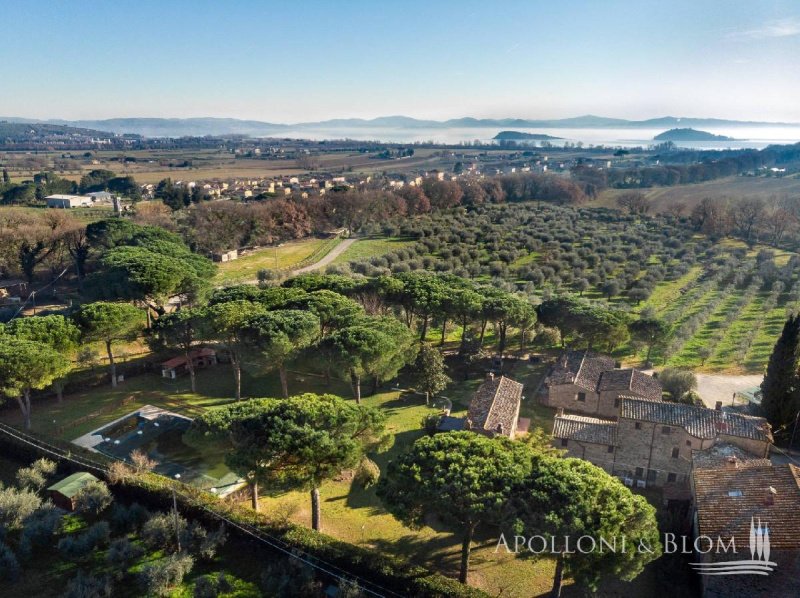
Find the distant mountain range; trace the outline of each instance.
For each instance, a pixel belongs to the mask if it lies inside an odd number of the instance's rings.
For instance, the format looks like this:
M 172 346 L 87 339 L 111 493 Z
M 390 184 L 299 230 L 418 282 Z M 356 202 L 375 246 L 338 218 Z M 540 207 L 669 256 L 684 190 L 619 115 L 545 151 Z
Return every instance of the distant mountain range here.
M 587 115 L 570 118 L 539 120 L 512 118 L 495 119 L 459 118 L 442 121 L 417 119 L 404 116 L 389 116 L 370 119 L 351 118 L 289 124 L 227 118 L 118 118 L 99 120 L 42 120 L 13 117 L 0 117 L 0 121 L 62 125 L 118 133 L 129 133 L 152 137 L 247 135 L 255 137 L 273 137 L 289 131 L 294 132 L 310 129 L 341 129 L 343 133 L 348 130 L 373 128 L 408 129 L 496 128 L 503 129 L 536 128 L 632 128 L 652 128 L 663 129 L 681 127 L 693 127 L 788 126 L 800 126 L 800 123 L 777 123 L 729 120 L 709 118 L 682 118 L 669 116 L 644 120 L 630 120 Z

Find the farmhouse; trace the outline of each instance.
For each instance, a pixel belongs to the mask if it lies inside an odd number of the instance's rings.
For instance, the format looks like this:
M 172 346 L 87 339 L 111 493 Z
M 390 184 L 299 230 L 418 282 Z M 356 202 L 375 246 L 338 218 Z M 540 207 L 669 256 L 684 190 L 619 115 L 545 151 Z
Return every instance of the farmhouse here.
M 79 207 L 86 207 L 92 205 L 92 199 L 88 197 L 74 195 L 58 194 L 46 196 L 47 208 L 54 208 L 67 209 Z
M 188 354 L 193 366 L 197 369 L 209 367 L 217 364 L 217 358 L 216 353 L 213 349 L 207 348 L 193 350 Z M 178 375 L 188 372 L 187 365 L 188 361 L 186 356 L 178 356 L 162 363 L 162 377 L 166 378 L 175 379 Z
M 693 521 L 695 537 L 721 538 L 726 544 L 733 538 L 736 551 L 718 552 L 713 550 L 696 556 L 696 560 L 706 563 L 755 560 L 763 566 L 770 562 L 775 564 L 767 575 L 700 575 L 704 597 L 775 596 L 796 596 L 800 574 L 800 468 L 790 464 L 772 466 L 768 464 L 757 467 L 736 467 L 696 470 L 693 475 L 694 514 Z
M 54 505 L 60 508 L 70 511 L 75 510 L 75 498 L 82 489 L 89 483 L 100 481 L 95 476 L 87 472 L 78 472 L 67 477 L 47 488 L 48 494 Z
M 518 431 L 519 425 L 519 413 L 521 404 L 523 385 L 502 375 L 498 377 L 490 373 L 485 381 L 478 389 L 470 404 L 464 428 L 490 436 L 501 435 L 514 438 Z M 528 424 L 524 423 L 525 432 Z
M 662 388 L 658 380 L 635 369 L 616 369 L 614 360 L 608 356 L 596 355 L 588 351 L 569 351 L 564 353 L 552 369 L 545 382 L 547 392 L 542 402 L 549 406 L 588 415 L 610 418 L 616 417 L 619 411 L 620 397 L 625 396 L 660 401 L 662 396 Z
M 717 448 L 716 453 L 705 456 L 698 455 L 722 445 L 736 448 L 729 449 L 729 456 L 736 456 L 741 463 L 756 459 L 762 463 L 768 454 L 773 435 L 765 419 L 720 410 L 675 403 L 621 396 L 617 415 L 613 420 L 559 413 L 555 417 L 553 431 L 553 445 L 567 451 L 568 455 L 588 460 L 610 473 L 623 479 L 627 485 L 640 487 L 673 485 L 686 489 L 695 461 L 710 467 L 716 454 L 717 466 L 724 465 L 727 460 L 721 457 L 722 449 Z

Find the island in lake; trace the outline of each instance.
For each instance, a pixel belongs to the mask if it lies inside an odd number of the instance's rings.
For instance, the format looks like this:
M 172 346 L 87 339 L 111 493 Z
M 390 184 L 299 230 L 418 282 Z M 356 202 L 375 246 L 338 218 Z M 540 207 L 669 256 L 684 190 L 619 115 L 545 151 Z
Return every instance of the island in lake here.
M 726 136 L 713 134 L 709 132 L 687 128 L 675 128 L 656 135 L 653 139 L 657 141 L 733 141 L 736 139 Z
M 563 138 L 547 135 L 548 134 L 529 133 L 517 131 L 501 131 L 492 139 L 497 140 L 535 140 L 539 141 L 544 140 L 559 140 Z

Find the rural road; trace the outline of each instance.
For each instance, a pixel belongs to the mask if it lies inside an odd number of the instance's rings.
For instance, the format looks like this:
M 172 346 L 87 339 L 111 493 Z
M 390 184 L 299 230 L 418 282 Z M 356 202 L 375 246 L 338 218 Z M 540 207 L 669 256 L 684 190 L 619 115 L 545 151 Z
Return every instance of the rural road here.
M 727 406 L 731 405 L 733 393 L 739 391 L 751 389 L 759 385 L 763 379 L 763 375 L 727 375 L 705 374 L 697 374 L 697 378 L 698 386 L 697 391 L 704 403 L 707 407 L 714 408 L 716 401 L 722 401 L 723 406 Z
M 346 239 L 318 261 L 310 265 L 291 271 L 290 275 L 297 275 L 317 270 L 323 268 L 331 263 L 340 255 L 350 247 L 358 239 L 352 238 Z

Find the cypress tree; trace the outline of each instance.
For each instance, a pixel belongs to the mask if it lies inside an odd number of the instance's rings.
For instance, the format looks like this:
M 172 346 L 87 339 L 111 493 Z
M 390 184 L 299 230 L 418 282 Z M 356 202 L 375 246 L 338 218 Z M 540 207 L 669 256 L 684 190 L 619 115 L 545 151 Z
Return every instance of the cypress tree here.
M 800 387 L 798 383 L 798 359 L 800 355 L 800 315 L 793 315 L 788 318 L 770 357 L 765 377 L 761 385 L 762 395 L 762 407 L 765 416 L 775 429 L 793 420 L 796 413 L 796 401 Z

